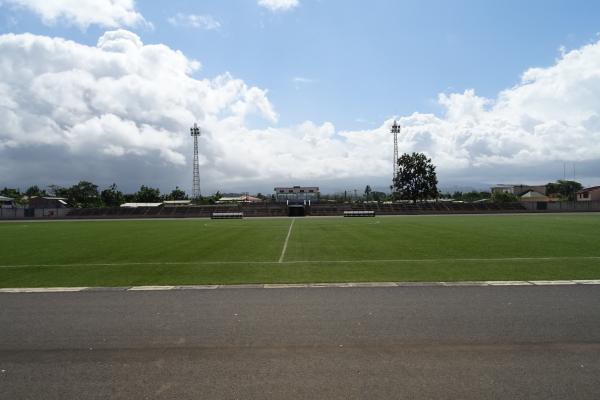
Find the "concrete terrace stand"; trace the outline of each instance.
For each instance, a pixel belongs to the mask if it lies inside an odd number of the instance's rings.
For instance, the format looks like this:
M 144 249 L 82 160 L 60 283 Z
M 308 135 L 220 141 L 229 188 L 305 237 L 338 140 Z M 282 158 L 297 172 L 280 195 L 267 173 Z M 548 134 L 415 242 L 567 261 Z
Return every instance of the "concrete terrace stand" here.
M 537 210 L 537 202 L 493 203 L 459 203 L 437 202 L 411 203 L 334 203 L 290 204 L 270 202 L 248 204 L 206 205 L 199 205 L 168 207 L 147 207 L 127 208 L 123 207 L 97 208 L 32 209 L 33 213 L 25 214 L 25 208 L 0 209 L 0 219 L 4 220 L 33 219 L 115 219 L 138 218 L 211 218 L 213 213 L 243 213 L 243 218 L 258 217 L 338 216 L 344 216 L 346 211 L 373 211 L 377 216 L 388 215 L 409 215 L 476 214 L 525 213 L 600 212 L 600 201 L 582 202 L 548 202 L 546 210 Z
M 243 213 L 241 212 L 213 212 L 211 215 L 211 219 L 242 219 L 243 217 Z
M 375 215 L 375 211 L 369 210 L 352 210 L 350 211 L 344 211 L 344 217 L 374 217 Z

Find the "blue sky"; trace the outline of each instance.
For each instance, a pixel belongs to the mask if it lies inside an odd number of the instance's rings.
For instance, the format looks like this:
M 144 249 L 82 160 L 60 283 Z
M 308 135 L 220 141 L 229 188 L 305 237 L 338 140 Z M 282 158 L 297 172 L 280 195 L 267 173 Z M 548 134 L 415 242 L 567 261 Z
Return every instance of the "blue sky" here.
M 275 12 L 259 7 L 253 0 L 155 1 L 137 1 L 137 10 L 154 25 L 154 29 L 139 28 L 135 30 L 145 43 L 164 43 L 203 63 L 196 75 L 211 77 L 226 71 L 250 84 L 266 89 L 280 116 L 280 125 L 298 124 L 307 119 L 316 122 L 332 121 L 339 129 L 358 129 L 377 126 L 386 118 L 418 112 L 441 112 L 436 96 L 441 92 L 461 92 L 472 87 L 480 96 L 493 97 L 501 90 L 516 84 L 522 72 L 531 66 L 550 66 L 558 56 L 561 45 L 570 50 L 596 39 L 599 28 L 600 3 L 591 1 L 443 1 L 379 1 L 305 0 L 292 10 Z M 83 32 L 79 27 L 45 26 L 31 12 L 24 11 L 11 13 L 18 17 L 18 25 L 2 28 L 4 32 L 30 32 L 53 36 L 61 36 L 92 45 L 106 29 L 93 25 Z M 178 13 L 212 16 L 222 26 L 212 30 L 174 26 L 166 20 Z
M 149 1 L 109 0 L 121 4 L 144 19 L 144 23 L 103 23 L 86 14 L 84 25 L 64 16 L 48 21 L 48 11 L 36 0 L 9 0 L 0 5 L 0 33 L 31 33 L 40 37 L 65 38 L 93 49 L 104 32 L 119 28 L 135 33 L 144 45 L 161 44 L 191 60 L 198 60 L 203 66 L 188 73 L 196 82 L 209 81 L 227 73 L 250 88 L 257 88 L 274 112 L 245 112 L 235 131 L 296 136 L 302 134 L 304 143 L 308 140 L 305 131 L 323 132 L 316 141 L 338 140 L 333 147 L 354 145 L 344 154 L 355 154 L 353 149 L 361 146 L 360 139 L 372 144 L 370 137 L 383 134 L 391 118 L 405 118 L 408 135 L 401 150 L 421 150 L 441 160 L 440 175 L 448 182 L 479 184 L 522 177 L 521 168 L 527 167 L 531 175 L 524 180 L 552 180 L 564 162 L 580 163 L 584 181 L 593 182 L 596 158 L 569 150 L 566 157 L 548 148 L 546 158 L 526 152 L 511 160 L 512 170 L 505 176 L 495 174 L 498 157 L 508 157 L 518 144 L 531 143 L 541 132 L 559 135 L 576 135 L 580 126 L 590 127 L 595 101 L 579 108 L 591 110 L 575 122 L 568 115 L 552 117 L 550 111 L 561 107 L 548 105 L 546 114 L 536 108 L 542 101 L 529 99 L 530 114 L 507 117 L 499 95 L 525 85 L 521 78 L 531 68 L 540 68 L 558 76 L 563 56 L 598 42 L 600 3 L 588 1 L 359 1 L 297 0 L 297 5 L 285 10 L 272 10 L 255 0 L 225 1 Z M 287 180 L 308 181 L 328 180 L 332 172 L 321 175 L 313 170 L 275 174 L 266 167 L 249 180 L 259 186 Z M 228 140 L 220 130 L 233 129 L 224 114 L 236 107 L 234 101 L 205 122 L 214 135 L 206 140 Z M 487 113 L 470 132 L 470 139 L 454 138 L 452 151 L 442 145 L 447 129 L 464 130 L 479 111 Z M 371 156 L 361 153 L 367 163 L 370 156 L 377 159 L 382 172 L 373 167 L 362 177 L 384 184 L 387 172 L 383 166 L 391 143 L 384 143 L 384 149 Z M 509 123 L 524 131 L 519 138 L 509 138 L 491 129 L 504 129 Z M 205 169 L 228 169 L 212 156 L 206 153 Z M 285 144 L 257 157 L 285 157 Z M 213 189 L 225 178 L 209 171 L 207 180 Z M 228 183 L 233 189 L 248 181 L 248 176 L 236 176 Z M 241 91 L 238 98 L 252 109 L 260 108 Z M 301 155 L 291 154 L 290 163 L 310 162 Z M 427 122 L 427 129 L 418 128 L 430 112 L 438 119 Z M 325 161 L 320 154 L 314 162 L 340 163 L 339 158 Z M 342 179 L 354 179 L 356 175 L 343 170 Z M 200 18 L 199 26 L 191 26 L 189 17 Z M 203 123 L 201 112 L 186 109 Z M 95 117 L 107 116 L 113 112 L 99 110 Z M 460 108 L 460 116 L 453 119 L 447 116 Z M 131 118 L 137 127 L 149 122 Z M 581 98 L 570 100 L 568 104 L 576 107 Z M 72 16 L 86 10 L 66 10 Z M 585 83 L 568 81 L 576 89 Z M 476 135 L 483 131 L 488 135 L 484 141 Z M 440 101 L 440 93 L 446 93 L 448 101 Z M 136 157 L 147 150 L 131 150 Z M 498 136 L 505 140 L 500 147 L 496 143 Z M 117 115 L 121 121 L 129 121 L 127 116 Z M 189 155 L 182 151 L 185 161 L 189 164 Z M 127 154 L 127 149 L 109 152 Z M 586 57 L 596 60 L 592 50 Z M 363 131 L 374 134 L 357 137 Z M 588 135 L 595 135 L 598 129 L 593 128 Z M 290 138 L 288 147 L 297 147 Z M 554 165 L 552 173 L 548 173 L 548 165 Z M 163 125 L 154 128 L 169 131 Z

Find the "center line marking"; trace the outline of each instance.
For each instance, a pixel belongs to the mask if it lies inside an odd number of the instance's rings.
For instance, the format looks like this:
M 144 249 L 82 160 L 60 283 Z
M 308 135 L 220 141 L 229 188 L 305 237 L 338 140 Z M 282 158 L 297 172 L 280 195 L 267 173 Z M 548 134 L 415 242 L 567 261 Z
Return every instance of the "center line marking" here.
M 296 218 L 293 218 L 288 231 L 287 236 L 284 243 L 283 247 L 278 263 L 283 263 L 283 261 L 287 247 L 288 243 L 292 230 Z

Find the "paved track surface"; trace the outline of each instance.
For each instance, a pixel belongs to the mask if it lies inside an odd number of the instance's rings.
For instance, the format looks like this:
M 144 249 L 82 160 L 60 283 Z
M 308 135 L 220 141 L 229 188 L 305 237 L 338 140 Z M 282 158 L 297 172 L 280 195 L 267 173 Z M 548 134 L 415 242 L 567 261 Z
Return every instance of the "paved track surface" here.
M 546 286 L 542 287 L 441 287 L 234 289 L 137 292 L 113 291 L 54 293 L 0 294 L 0 399 L 393 399 L 598 399 L 600 391 L 600 286 Z

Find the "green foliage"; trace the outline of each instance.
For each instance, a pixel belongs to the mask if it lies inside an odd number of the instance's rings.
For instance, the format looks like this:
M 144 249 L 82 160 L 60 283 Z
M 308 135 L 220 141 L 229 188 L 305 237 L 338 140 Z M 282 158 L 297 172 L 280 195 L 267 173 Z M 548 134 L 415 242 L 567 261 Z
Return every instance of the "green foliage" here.
M 29 197 L 36 196 L 45 196 L 47 195 L 45 190 L 41 190 L 37 185 L 34 185 L 30 187 L 25 191 L 25 195 Z
M 114 182 L 110 187 L 102 191 L 100 195 L 103 204 L 109 207 L 117 207 L 124 203 L 125 199 L 123 193 L 117 189 L 117 186 Z
M 99 207 L 103 204 L 98 191 L 98 186 L 88 181 L 80 181 L 79 183 L 67 188 L 56 185 L 49 185 L 50 195 L 58 197 L 66 198 L 69 204 L 74 207 L 87 208 Z
M 491 199 L 493 202 L 498 203 L 503 203 L 518 202 L 519 200 L 517 196 L 511 193 L 507 193 L 499 191 L 497 191 L 492 194 Z
M 473 202 L 485 199 L 491 199 L 491 193 L 482 191 L 478 192 L 477 191 L 465 192 L 455 191 L 454 193 L 446 195 L 450 198 L 457 201 Z
M 100 196 L 98 190 L 98 186 L 90 182 L 86 181 L 81 181 L 77 184 L 67 189 L 68 197 L 68 203 L 76 207 L 88 208 L 97 207 L 101 207 L 101 201 Z
M 371 196 L 374 201 L 382 202 L 387 200 L 388 198 L 388 194 L 378 191 L 372 191 L 371 194 Z
M 414 153 L 410 154 L 404 153 L 397 161 L 398 167 L 398 171 L 397 175 L 394 179 L 394 189 L 396 197 L 403 200 L 411 200 L 414 202 L 430 199 L 437 199 L 439 195 L 437 187 L 437 178 L 434 165 L 431 160 L 422 153 Z
M 135 202 L 146 203 L 159 202 L 161 201 L 160 192 L 159 188 L 153 188 L 143 185 L 142 185 L 139 190 L 135 195 Z
M 372 190 L 370 186 L 371 185 L 366 185 L 364 192 L 366 201 L 369 201 L 370 193 L 371 195 Z
M 3 196 L 12 198 L 16 200 L 20 199 L 22 196 L 19 189 L 15 188 L 9 188 L 5 187 L 1 190 L 0 191 L 0 195 Z
M 565 180 L 559 180 L 554 183 L 548 183 L 546 186 L 546 195 L 558 195 L 561 199 L 571 201 L 576 201 L 576 192 L 583 189 L 583 187 L 581 183 L 575 181 Z
M 68 198 L 68 189 L 58 185 L 50 184 L 52 185 L 48 185 L 48 195 L 50 196 L 54 196 L 59 197 Z
M 167 200 L 187 200 L 188 198 L 185 192 L 177 187 L 168 195 L 164 197 Z

